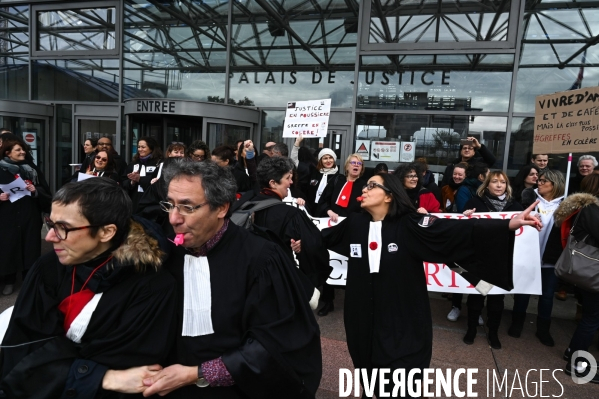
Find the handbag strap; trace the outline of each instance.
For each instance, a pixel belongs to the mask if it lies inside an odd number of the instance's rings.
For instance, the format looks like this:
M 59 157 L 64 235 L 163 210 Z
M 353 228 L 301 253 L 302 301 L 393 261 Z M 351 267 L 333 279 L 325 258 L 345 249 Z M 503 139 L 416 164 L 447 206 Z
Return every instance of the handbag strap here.
M 570 234 L 574 233 L 573 232 L 573 230 L 578 220 L 578 218 L 579 218 L 582 211 L 582 207 L 577 214 L 573 224 L 570 230 Z

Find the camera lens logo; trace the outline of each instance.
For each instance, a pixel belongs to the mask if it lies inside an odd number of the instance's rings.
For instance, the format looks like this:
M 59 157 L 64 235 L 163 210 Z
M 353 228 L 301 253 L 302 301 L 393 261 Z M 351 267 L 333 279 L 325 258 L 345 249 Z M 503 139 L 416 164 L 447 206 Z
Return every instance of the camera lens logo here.
M 593 355 L 588 352 L 582 350 L 578 350 L 572 354 L 570 362 L 571 370 L 572 370 L 571 377 L 574 383 L 579 384 L 585 384 L 591 381 L 595 376 L 597 372 L 597 364 L 596 360 Z M 584 366 L 584 370 L 579 371 L 575 368 L 577 364 L 579 368 Z

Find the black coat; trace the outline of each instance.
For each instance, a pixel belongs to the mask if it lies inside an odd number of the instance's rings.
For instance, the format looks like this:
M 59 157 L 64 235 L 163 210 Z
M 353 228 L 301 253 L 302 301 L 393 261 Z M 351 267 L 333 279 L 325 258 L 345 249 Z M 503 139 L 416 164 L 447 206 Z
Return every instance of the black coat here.
M 291 246 L 291 240 L 301 240 L 301 252 L 296 255 L 300 269 L 310 280 L 315 288 L 325 283 L 332 270 L 329 264 L 329 254 L 323 242 L 321 232 L 308 217 L 306 213 L 295 207 L 282 203 L 281 204 L 256 212 L 254 221 L 256 225 L 264 227 L 273 232 L 283 241 L 284 249 L 292 259 Z M 260 194 L 251 200 L 265 200 L 274 197 Z
M 336 204 L 337 199 L 347 181 L 346 176 L 338 174 L 331 178 L 331 181 L 328 181 L 325 189 L 318 203 L 317 217 L 328 217 L 327 210 L 331 210 L 341 216 L 346 217 L 352 213 L 361 212 L 361 207 L 360 202 L 357 201 L 357 197 L 361 196 L 363 186 L 367 184 L 367 180 L 363 177 L 357 179 L 353 184 L 347 209 Z
M 466 203 L 465 210 L 473 209 L 475 208 L 477 212 L 497 212 L 490 202 L 486 196 L 482 198 L 477 195 L 473 197 Z M 512 199 L 507 201 L 506 205 L 502 211 L 505 212 L 516 212 L 523 211 L 524 209 L 521 204 Z
M 480 278 L 508 289 L 513 288 L 511 274 L 514 233 L 508 230 L 508 220 L 449 220 L 423 215 L 413 214 L 404 216 L 398 221 L 383 220 L 381 229 L 382 239 L 379 273 L 371 273 L 369 266 L 369 246 L 368 239 L 371 216 L 365 213 L 351 215 L 336 226 L 323 230 L 323 236 L 329 249 L 348 257 L 344 320 L 349 352 L 356 368 L 388 367 L 393 369 L 406 368 L 406 375 L 411 368 L 429 368 L 432 351 L 432 320 L 423 261 L 450 264 L 455 262 Z M 497 255 L 489 259 L 488 250 L 492 246 Z M 475 260 L 484 259 L 485 265 Z
M 288 398 L 297 393 L 293 384 L 282 383 L 283 376 L 296 375 L 297 381 L 301 381 L 313 396 L 319 384 L 322 372 L 322 361 L 319 328 L 309 304 L 298 269 L 276 244 L 268 241 L 230 222 L 221 240 L 207 252 L 210 274 L 213 333 L 194 337 L 182 336 L 184 289 L 184 257 L 190 254 L 184 248 L 178 247 L 174 249 L 167 266 L 178 282 L 179 304 L 176 316 L 178 329 L 170 363 L 195 366 L 220 357 L 235 382 L 234 386 L 200 388 L 194 385 L 186 386 L 175 391 L 169 396 L 186 399 L 207 398 Z
M 151 158 L 145 161 L 141 161 L 133 162 L 128 165 L 125 172 L 121 176 L 121 186 L 127 191 L 133 202 L 133 208 L 135 209 L 143 193 L 149 188 L 156 169 L 160 162 L 160 160 Z M 133 172 L 136 168 L 140 175 L 140 179 L 138 183 L 134 182 L 127 177 L 128 174 Z
M 0 387 L 11 398 L 47 399 L 60 397 L 74 390 L 78 397 L 93 398 L 122 398 L 126 395 L 101 390 L 102 379 L 107 369 L 122 369 L 159 363 L 164 365 L 168 350 L 173 340 L 176 291 L 174 279 L 166 272 L 158 270 L 162 261 L 156 240 L 150 243 L 147 236 L 152 230 L 134 222 L 125 242 L 111 254 L 115 257 L 109 263 L 98 270 L 87 286 L 94 294 L 102 294 L 79 344 L 75 343 L 65 336 L 64 315 L 57 306 L 72 293 L 73 267 L 62 265 L 53 251 L 39 259 L 28 274 L 15 304 L 10 323 L 2 344 L 7 346 L 31 343 L 10 348 L 4 347 L 0 353 L 2 379 Z M 74 293 L 79 291 L 94 269 L 107 259 L 109 252 L 96 259 L 76 266 L 75 272 Z M 135 271 L 134 263 L 145 265 L 145 271 Z
M 43 184 L 35 184 L 37 196 L 26 196 L 12 203 L 8 201 L 0 201 L 0 276 L 5 276 L 24 270 L 28 270 L 40 256 L 41 249 L 42 205 L 44 201 L 49 202 L 49 193 L 44 189 Z M 6 169 L 0 168 L 0 184 L 9 184 L 15 180 L 14 175 Z M 38 181 L 44 178 L 38 174 Z
M 316 200 L 316 197 L 319 186 L 324 175 L 323 173 L 316 169 L 313 169 L 311 173 L 309 183 L 305 192 L 306 196 L 306 201 L 309 205 L 309 209 L 316 214 L 318 208 Z M 327 184 L 335 180 L 336 176 L 340 176 L 339 172 L 327 175 Z

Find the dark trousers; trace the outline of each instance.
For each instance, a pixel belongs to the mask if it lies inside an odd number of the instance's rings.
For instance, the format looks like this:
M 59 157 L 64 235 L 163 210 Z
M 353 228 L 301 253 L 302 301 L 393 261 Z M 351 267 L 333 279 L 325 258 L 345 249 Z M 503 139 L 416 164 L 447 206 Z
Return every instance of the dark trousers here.
M 487 312 L 503 311 L 504 307 L 504 299 L 505 295 L 489 295 L 485 296 L 477 294 L 470 294 L 467 299 L 468 312 L 473 311 L 477 313 L 477 316 L 481 314 L 486 298 L 487 306 Z
M 538 307 L 538 317 L 542 319 L 550 320 L 552 311 L 554 294 L 559 280 L 555 274 L 555 268 L 541 268 L 542 289 L 542 293 L 539 298 Z M 530 294 L 514 294 L 514 304 L 513 311 L 517 313 L 526 313 L 530 298 Z
M 451 302 L 452 300 L 452 307 L 455 307 L 461 310 L 463 297 L 463 294 L 459 293 L 454 293 L 453 292 Z
M 321 294 L 320 299 L 323 302 L 333 302 L 335 297 L 335 286 L 324 283 Z
M 599 328 L 599 292 L 594 292 L 579 290 L 583 299 L 582 310 L 582 317 L 575 331 L 570 343 L 570 348 L 572 353 L 578 350 L 583 350 L 587 351 L 591 343 L 595 333 Z

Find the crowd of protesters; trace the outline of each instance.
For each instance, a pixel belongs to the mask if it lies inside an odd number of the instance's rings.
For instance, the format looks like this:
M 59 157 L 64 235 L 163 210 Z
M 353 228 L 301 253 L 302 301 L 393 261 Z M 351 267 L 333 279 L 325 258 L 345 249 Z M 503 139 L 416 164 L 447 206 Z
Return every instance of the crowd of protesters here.
M 348 345 L 355 367 L 424 368 L 430 365 L 432 350 L 432 322 L 422 260 L 463 265 L 476 281 L 484 280 L 508 290 L 511 282 L 487 273 L 476 261 L 491 246 L 500 254 L 489 261 L 495 270 L 511 268 L 514 230 L 531 225 L 540 232 L 542 290 L 537 319 L 537 336 L 543 345 L 554 346 L 550 331 L 552 302 L 559 283 L 552 269 L 562 250 L 563 227 L 580 210 L 579 234 L 590 235 L 599 245 L 599 175 L 592 173 L 598 162 L 590 155 L 581 156 L 571 186 L 582 193 L 564 198 L 564 175 L 548 168 L 548 155 L 535 155 L 511 183 L 505 172 L 492 169 L 497 160 L 485 146 L 470 136 L 437 185 L 424 157 L 392 171 L 382 163 L 366 178 L 364 160 L 357 152 L 343 160 L 330 148 L 309 149 L 299 136 L 290 151 L 285 143 L 266 142 L 260 155 L 250 139 L 210 149 L 204 141 L 170 143 L 164 154 L 154 137 L 139 137 L 133 160 L 127 165 L 115 150 L 109 137 L 85 140 L 81 171 L 52 197 L 44 176 L 33 162 L 25 141 L 7 132 L 1 142 L 0 184 L 9 184 L 20 176 L 31 195 L 11 203 L 9 193 L 0 193 L 0 243 L 4 259 L 0 270 L 6 295 L 12 293 L 17 272 L 25 278 L 0 353 L 0 397 L 119 397 L 127 392 L 193 398 L 204 388 L 211 398 L 280 397 L 313 398 L 322 374 L 320 339 L 315 314 L 324 317 L 334 310 L 335 287 L 325 283 L 330 272 L 328 249 L 349 257 L 345 302 L 345 321 Z M 486 296 L 487 321 L 481 317 L 486 298 L 480 294 L 467 296 L 467 330 L 463 343 L 473 344 L 478 325 L 486 324 L 490 346 L 501 349 L 499 334 L 504 295 Z M 579 293 L 583 316 L 565 356 L 587 347 L 599 325 L 599 298 L 593 293 Z M 477 212 L 517 211 L 519 215 L 498 225 L 479 220 L 429 222 L 428 214 L 443 212 L 470 214 Z M 529 296 L 517 294 L 508 335 L 519 338 L 524 325 Z M 252 209 L 253 233 L 231 222 L 233 213 Z M 329 218 L 333 227 L 320 232 L 303 211 L 285 204 L 288 200 L 304 208 L 311 216 Z M 49 229 L 45 240 L 53 244 L 54 251 L 39 258 L 41 220 Z M 454 293 L 448 320 L 458 321 L 464 296 Z M 488 247 L 476 248 L 471 237 L 486 240 Z M 565 373 L 583 373 L 570 367 Z

